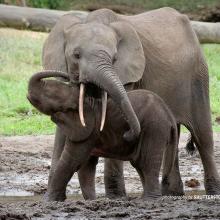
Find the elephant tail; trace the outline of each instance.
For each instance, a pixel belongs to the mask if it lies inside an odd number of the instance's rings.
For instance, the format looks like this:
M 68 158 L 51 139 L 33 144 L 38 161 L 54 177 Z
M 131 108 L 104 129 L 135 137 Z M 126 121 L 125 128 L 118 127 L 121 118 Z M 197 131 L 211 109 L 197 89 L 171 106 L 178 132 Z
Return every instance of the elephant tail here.
M 185 148 L 188 154 L 192 156 L 196 151 L 196 145 L 193 139 L 193 136 L 191 135 L 188 140 Z

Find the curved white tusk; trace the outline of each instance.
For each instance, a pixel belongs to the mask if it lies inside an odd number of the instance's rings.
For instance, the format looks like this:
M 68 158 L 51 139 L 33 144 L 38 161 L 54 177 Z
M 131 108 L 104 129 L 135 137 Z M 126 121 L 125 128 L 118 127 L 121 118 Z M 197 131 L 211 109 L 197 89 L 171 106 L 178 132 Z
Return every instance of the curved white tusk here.
M 100 131 L 102 131 L 104 126 L 106 117 L 107 103 L 107 93 L 108 92 L 104 91 L 102 93 L 102 111 L 101 122 Z
M 86 126 L 84 118 L 83 109 L 84 100 L 85 92 L 85 86 L 82 82 L 80 85 L 79 103 L 79 115 L 80 121 L 82 125 L 83 126 L 85 127 Z

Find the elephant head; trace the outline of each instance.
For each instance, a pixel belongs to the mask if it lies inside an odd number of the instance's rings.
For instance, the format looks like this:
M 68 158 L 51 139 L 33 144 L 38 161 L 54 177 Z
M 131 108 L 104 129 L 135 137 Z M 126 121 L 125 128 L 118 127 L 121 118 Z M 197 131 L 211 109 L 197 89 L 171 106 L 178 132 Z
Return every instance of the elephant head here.
M 131 129 L 123 135 L 126 140 L 132 140 L 139 136 L 140 130 L 140 124 L 128 98 L 124 85 L 133 82 L 140 80 L 144 71 L 145 61 L 142 45 L 138 36 L 132 25 L 125 21 L 120 20 L 119 16 L 110 10 L 104 9 L 90 13 L 85 20 L 81 20 L 75 17 L 70 14 L 63 17 L 55 26 L 49 36 L 44 46 L 43 55 L 43 63 L 45 69 L 55 69 L 67 72 L 72 82 L 80 84 L 79 112 L 82 125 L 85 125 L 83 113 L 83 100 L 85 94 L 97 98 L 102 98 L 102 118 L 100 131 L 103 127 L 105 118 L 107 102 L 107 93 L 120 108 Z
M 73 87 L 61 81 L 55 80 L 42 80 L 50 77 L 61 77 L 69 80 L 69 76 L 65 73 L 60 71 L 61 72 L 55 71 L 43 71 L 35 74 L 30 78 L 28 86 L 28 93 L 27 98 L 33 106 L 34 106 L 40 111 L 45 114 L 50 115 L 54 114 L 56 112 L 61 111 L 65 111 L 70 108 L 77 109 L 78 105 L 78 99 L 77 92 L 79 95 L 79 90 L 78 86 Z
M 65 79 L 69 80 L 69 76 L 65 73 L 60 71 L 43 71 L 34 74 L 31 78 L 28 85 L 28 93 L 27 97 L 31 104 L 44 114 L 50 115 L 52 120 L 58 125 L 69 138 L 71 140 L 76 142 L 83 141 L 88 138 L 95 129 L 95 115 L 92 109 L 88 103 L 85 107 L 86 113 L 86 121 L 87 125 L 85 128 L 80 125 L 80 121 L 78 117 L 76 117 L 78 114 L 78 105 L 79 89 L 78 85 L 70 85 L 61 81 L 55 80 L 43 80 L 50 77 L 61 77 Z

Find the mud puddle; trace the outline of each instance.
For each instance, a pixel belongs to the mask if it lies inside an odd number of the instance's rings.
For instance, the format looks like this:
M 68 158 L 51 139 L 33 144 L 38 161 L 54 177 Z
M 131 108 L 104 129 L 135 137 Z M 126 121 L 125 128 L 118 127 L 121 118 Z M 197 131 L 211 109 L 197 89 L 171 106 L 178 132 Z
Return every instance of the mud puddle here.
M 104 183 L 103 176 L 104 162 L 102 158 L 99 159 L 96 175 L 96 192 L 98 196 L 98 200 L 85 202 L 82 198 L 77 176 L 76 173 L 68 185 L 67 190 L 68 198 L 65 203 L 46 203 L 41 201 L 42 197 L 46 190 L 52 152 L 54 136 L 43 136 L 28 136 L 0 137 L 0 219 L 5 219 L 8 214 L 7 219 L 27 219 L 31 217 L 31 219 L 69 219 L 95 219 L 102 218 L 119 219 L 123 218 L 130 219 L 140 219 L 147 218 L 156 219 L 161 218 L 176 219 L 177 217 L 181 219 L 191 218 L 206 219 L 219 219 L 220 215 L 218 210 L 220 205 L 220 200 L 207 198 L 198 200 L 186 198 L 161 199 L 156 202 L 142 202 L 135 200 L 142 193 L 142 187 L 138 176 L 134 168 L 127 162 L 124 163 L 124 172 L 126 188 L 129 198 L 125 198 L 121 200 L 109 200 L 102 197 L 104 194 Z M 204 194 L 203 174 L 203 170 L 198 152 L 193 156 L 189 156 L 184 149 L 188 135 L 182 133 L 180 141 L 179 153 L 180 161 L 180 169 L 183 182 L 195 179 L 199 181 L 199 186 L 195 188 L 185 187 L 186 195 Z M 220 133 L 214 134 L 215 144 L 215 152 L 218 168 L 220 171 Z
M 34 195 L 34 193 L 22 191 L 14 191 L 10 194 L 0 195 L 0 203 L 18 202 L 25 201 L 43 201 L 43 196 L 41 195 Z M 194 190 L 190 191 L 185 191 L 185 196 L 188 197 L 194 195 L 205 195 L 205 191 L 203 190 Z M 84 200 L 82 195 L 80 194 L 77 195 L 73 194 L 69 194 L 68 196 L 67 194 L 67 199 L 70 200 L 76 201 L 80 200 Z M 141 197 L 141 193 L 129 193 L 129 196 L 132 198 L 139 198 Z M 99 199 L 100 198 L 104 198 L 106 196 L 103 194 L 98 194 Z

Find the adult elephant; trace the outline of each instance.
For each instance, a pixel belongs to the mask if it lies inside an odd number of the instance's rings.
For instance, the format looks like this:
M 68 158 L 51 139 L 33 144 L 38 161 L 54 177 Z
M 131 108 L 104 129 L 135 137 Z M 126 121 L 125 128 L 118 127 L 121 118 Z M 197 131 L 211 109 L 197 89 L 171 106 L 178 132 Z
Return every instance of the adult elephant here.
M 205 176 L 205 187 L 207 194 L 220 194 L 220 180 L 214 159 L 213 141 L 209 97 L 209 87 L 208 68 L 196 36 L 187 17 L 170 8 L 163 8 L 133 16 L 119 15 L 108 9 L 103 9 L 92 12 L 83 20 L 69 14 L 62 17 L 52 30 L 44 46 L 43 53 L 43 64 L 45 69 L 54 69 L 68 72 L 72 81 L 81 84 L 80 109 L 81 124 L 85 125 L 83 114 L 83 98 L 86 87 L 86 94 L 94 98 L 106 97 L 105 90 L 119 106 L 127 118 L 130 129 L 125 138 L 135 139 L 140 131 L 140 126 L 124 91 L 124 87 L 128 90 L 139 88 L 151 90 L 163 98 L 175 115 L 179 129 L 181 124 L 188 128 L 192 136 L 192 142 L 196 143 L 203 164 Z M 123 176 L 123 162 L 107 159 L 105 163 L 105 179 L 106 193 L 108 197 L 125 196 L 125 190 Z M 86 198 L 95 198 L 94 180 L 96 160 L 92 158 L 78 171 L 80 184 Z M 65 143 L 65 137 L 61 130 L 57 127 L 51 168 L 48 185 L 50 187 L 51 178 Z M 173 173 L 173 194 L 183 194 L 183 187 L 178 166 L 178 158 L 177 156 Z M 105 98 L 103 98 L 103 113 L 102 128 L 105 114 Z

